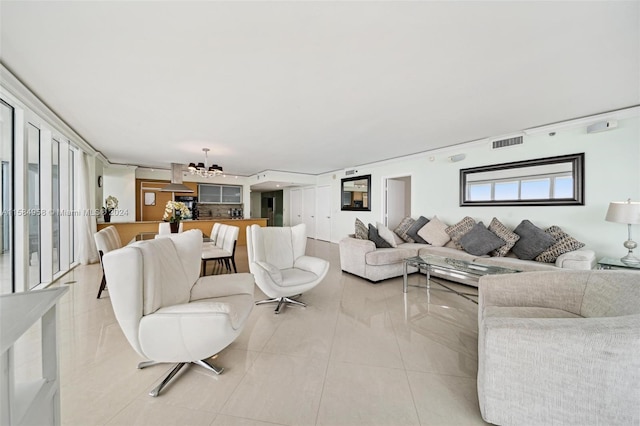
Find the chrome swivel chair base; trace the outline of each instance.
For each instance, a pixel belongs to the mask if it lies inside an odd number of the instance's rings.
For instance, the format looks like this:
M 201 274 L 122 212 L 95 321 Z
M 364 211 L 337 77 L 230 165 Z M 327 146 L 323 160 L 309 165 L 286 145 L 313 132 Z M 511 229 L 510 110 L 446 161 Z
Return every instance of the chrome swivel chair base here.
M 149 395 L 153 397 L 157 397 L 160 393 L 169 383 L 180 370 L 187 364 L 193 364 L 198 365 L 208 370 L 213 372 L 218 375 L 222 374 L 225 368 L 218 367 L 214 365 L 207 359 L 205 360 L 201 360 L 190 363 L 185 362 L 176 364 L 158 386 L 157 386 L 149 392 Z M 153 361 L 146 361 L 138 364 L 138 369 L 141 369 L 155 365 L 160 364 L 159 362 Z
M 297 306 L 306 307 L 306 304 L 297 300 L 293 299 L 302 295 L 300 294 L 294 296 L 288 297 L 279 297 L 268 299 L 263 300 L 255 302 L 256 306 L 257 305 L 272 303 L 277 303 L 277 306 L 275 310 L 275 314 L 279 314 L 285 305 L 293 305 Z

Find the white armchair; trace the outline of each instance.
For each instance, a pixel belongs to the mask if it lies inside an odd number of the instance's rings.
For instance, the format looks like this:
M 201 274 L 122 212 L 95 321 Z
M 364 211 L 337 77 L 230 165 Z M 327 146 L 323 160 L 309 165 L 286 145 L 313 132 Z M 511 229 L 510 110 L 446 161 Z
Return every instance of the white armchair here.
M 487 422 L 503 425 L 585 425 L 589 424 L 612 425 L 640 424 L 640 299 L 640 273 L 633 271 L 556 271 L 484 276 L 479 283 L 478 397 L 482 416 Z
M 179 370 L 187 363 L 194 363 L 220 374 L 223 370 L 215 366 L 208 359 L 222 350 L 235 340 L 241 332 L 253 307 L 254 281 L 250 273 L 230 275 L 199 277 L 202 234 L 200 230 L 191 230 L 165 238 L 142 241 L 108 253 L 103 258 L 105 272 L 110 286 L 110 295 L 116 318 L 130 344 L 138 354 L 153 361 L 141 362 L 138 367 L 143 368 L 159 363 L 177 363 L 162 382 L 150 392 L 150 396 L 157 396 Z
M 293 297 L 311 289 L 321 282 L 328 272 L 329 264 L 326 260 L 305 255 L 306 243 L 306 228 L 304 223 L 293 227 L 261 227 L 257 225 L 247 226 L 247 244 L 249 268 L 255 279 L 257 285 L 270 299 L 259 301 L 255 304 L 278 303 L 275 312 L 277 315 L 285 304 L 307 306 Z
M 94 234 L 94 239 L 99 255 L 101 266 L 103 272 L 101 282 L 97 296 L 98 300 L 100 298 L 103 291 L 105 290 L 107 282 L 102 261 L 104 254 L 122 247 L 121 238 L 120 240 L 119 234 L 115 226 L 110 225 Z

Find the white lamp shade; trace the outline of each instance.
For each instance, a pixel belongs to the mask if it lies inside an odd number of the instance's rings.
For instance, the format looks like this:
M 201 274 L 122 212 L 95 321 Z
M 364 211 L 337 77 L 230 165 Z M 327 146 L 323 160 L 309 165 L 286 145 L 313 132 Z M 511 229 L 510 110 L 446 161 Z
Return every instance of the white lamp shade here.
M 608 209 L 605 219 L 607 221 L 628 224 L 640 224 L 640 202 L 611 202 Z

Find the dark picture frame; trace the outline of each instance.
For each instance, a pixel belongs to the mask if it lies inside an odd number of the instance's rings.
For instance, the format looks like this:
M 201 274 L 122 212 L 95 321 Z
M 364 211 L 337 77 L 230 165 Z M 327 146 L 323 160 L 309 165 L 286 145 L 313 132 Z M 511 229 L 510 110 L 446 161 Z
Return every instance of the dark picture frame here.
M 469 168 L 460 170 L 460 206 L 556 206 L 585 205 L 584 193 L 585 189 L 584 153 L 573 154 Z
M 341 181 L 341 211 L 371 211 L 371 175 L 365 175 L 363 176 L 359 176 L 347 178 L 343 178 Z

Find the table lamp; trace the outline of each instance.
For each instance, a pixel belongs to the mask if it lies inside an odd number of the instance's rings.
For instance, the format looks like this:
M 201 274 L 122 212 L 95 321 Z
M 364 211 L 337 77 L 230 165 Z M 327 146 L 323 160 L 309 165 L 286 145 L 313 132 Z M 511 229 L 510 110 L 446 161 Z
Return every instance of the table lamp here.
M 623 243 L 624 247 L 628 249 L 628 254 L 620 259 L 624 264 L 635 266 L 640 264 L 640 260 L 633 253 L 633 249 L 637 248 L 637 243 L 632 240 L 631 233 L 631 224 L 640 224 L 640 202 L 632 202 L 629 198 L 626 202 L 611 202 L 606 215 L 605 220 L 610 222 L 623 223 L 628 225 L 628 240 Z

